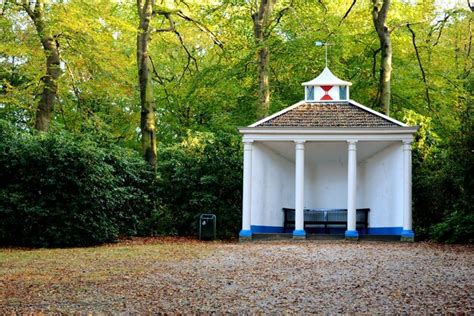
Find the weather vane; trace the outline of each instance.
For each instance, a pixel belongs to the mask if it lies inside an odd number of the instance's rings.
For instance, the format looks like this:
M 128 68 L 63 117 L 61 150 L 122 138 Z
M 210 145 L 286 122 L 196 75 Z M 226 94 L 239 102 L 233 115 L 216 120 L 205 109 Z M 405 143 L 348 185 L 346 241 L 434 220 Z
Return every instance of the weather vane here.
M 317 41 L 316 40 L 315 45 L 319 47 L 324 46 L 325 48 L 325 57 L 326 67 L 328 67 L 328 46 L 332 46 L 335 44 L 331 43 L 319 41 Z

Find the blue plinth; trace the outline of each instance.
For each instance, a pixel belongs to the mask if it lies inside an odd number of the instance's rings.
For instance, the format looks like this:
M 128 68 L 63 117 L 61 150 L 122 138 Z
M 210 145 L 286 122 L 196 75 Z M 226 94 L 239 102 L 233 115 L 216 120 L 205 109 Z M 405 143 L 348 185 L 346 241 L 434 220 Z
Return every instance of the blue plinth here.
M 401 237 L 408 238 L 414 238 L 415 235 L 413 230 L 402 230 L 401 235 Z
M 346 230 L 345 235 L 346 239 L 347 238 L 355 239 L 359 237 L 359 234 L 357 230 Z
M 306 235 L 306 234 L 305 230 L 294 230 L 293 232 L 293 236 L 296 237 L 305 237 Z
M 252 237 L 252 231 L 250 230 L 241 230 L 239 234 L 239 237 Z

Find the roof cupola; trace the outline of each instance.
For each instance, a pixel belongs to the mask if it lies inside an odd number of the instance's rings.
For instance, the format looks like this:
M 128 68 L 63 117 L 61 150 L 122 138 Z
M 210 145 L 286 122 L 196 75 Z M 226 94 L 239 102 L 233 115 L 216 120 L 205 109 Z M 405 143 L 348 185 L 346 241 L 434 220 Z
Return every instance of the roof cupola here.
M 351 82 L 345 81 L 338 78 L 330 71 L 328 67 L 325 67 L 321 74 L 312 80 L 301 84 L 305 87 L 305 101 L 310 103 L 315 102 L 347 102 L 349 99 L 349 88 L 352 84 Z

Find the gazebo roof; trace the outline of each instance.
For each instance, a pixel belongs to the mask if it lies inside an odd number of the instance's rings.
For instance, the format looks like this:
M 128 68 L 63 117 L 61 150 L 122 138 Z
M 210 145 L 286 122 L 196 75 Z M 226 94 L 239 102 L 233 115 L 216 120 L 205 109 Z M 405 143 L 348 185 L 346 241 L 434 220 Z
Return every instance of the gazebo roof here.
M 352 100 L 345 102 L 323 103 L 310 103 L 303 101 L 297 103 L 283 110 L 265 118 L 249 126 L 250 127 L 293 127 L 316 128 L 385 128 L 408 127 L 405 124 L 373 110 L 358 103 Z

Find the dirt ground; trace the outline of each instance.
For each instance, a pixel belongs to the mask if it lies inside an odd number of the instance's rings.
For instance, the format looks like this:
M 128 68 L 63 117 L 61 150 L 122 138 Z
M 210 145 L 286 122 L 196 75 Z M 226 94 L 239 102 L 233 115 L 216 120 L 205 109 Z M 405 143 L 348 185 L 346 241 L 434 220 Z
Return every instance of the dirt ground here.
M 409 244 L 390 242 L 308 241 L 304 242 L 204 243 L 189 239 L 138 239 L 100 247 L 50 250 L 0 249 L 0 313 L 72 312 L 129 313 L 164 312 L 169 313 L 331 313 L 474 313 L 474 246 L 452 246 L 424 243 Z

